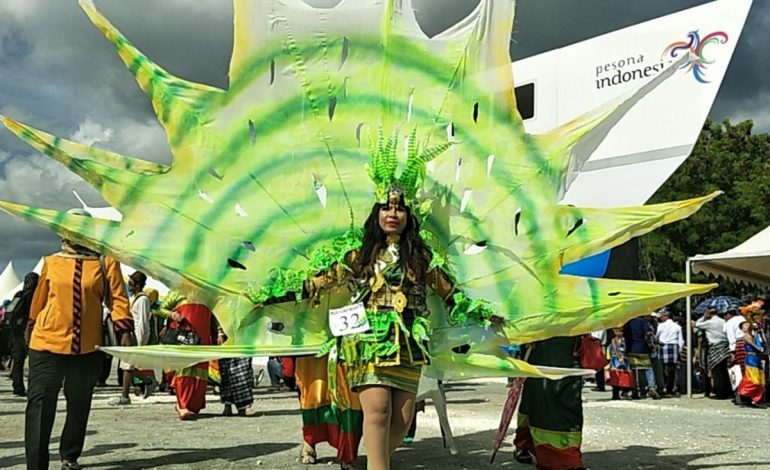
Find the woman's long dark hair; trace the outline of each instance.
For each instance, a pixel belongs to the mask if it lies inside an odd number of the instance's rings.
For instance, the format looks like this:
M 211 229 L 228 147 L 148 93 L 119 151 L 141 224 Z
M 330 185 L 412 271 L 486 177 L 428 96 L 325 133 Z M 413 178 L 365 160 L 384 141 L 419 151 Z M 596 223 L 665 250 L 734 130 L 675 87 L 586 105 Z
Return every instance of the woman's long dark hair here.
M 413 215 L 409 206 L 402 205 L 406 212 L 406 225 L 400 236 L 399 259 L 401 266 L 405 271 L 410 272 L 419 279 L 423 278 L 428 269 L 430 262 L 430 251 L 419 235 L 420 229 L 418 219 Z M 357 273 L 368 277 L 374 275 L 374 265 L 380 250 L 387 247 L 386 236 L 379 224 L 379 215 L 382 208 L 389 204 L 375 203 L 364 225 L 364 232 L 363 241 L 357 268 Z

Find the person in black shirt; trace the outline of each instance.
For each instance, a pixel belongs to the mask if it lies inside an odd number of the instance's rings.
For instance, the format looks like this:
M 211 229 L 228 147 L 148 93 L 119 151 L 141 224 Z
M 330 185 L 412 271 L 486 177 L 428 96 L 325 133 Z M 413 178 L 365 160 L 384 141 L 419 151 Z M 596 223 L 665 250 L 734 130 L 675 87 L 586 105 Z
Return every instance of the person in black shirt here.
M 9 318 L 12 335 L 12 352 L 13 364 L 11 372 L 11 376 L 13 388 L 13 394 L 19 396 L 26 396 L 23 374 L 24 363 L 27 356 L 27 346 L 24 335 L 28 323 L 30 307 L 33 295 L 38 282 L 39 277 L 37 273 L 32 272 L 25 274 L 22 290 L 16 293 L 10 305 L 14 305 Z

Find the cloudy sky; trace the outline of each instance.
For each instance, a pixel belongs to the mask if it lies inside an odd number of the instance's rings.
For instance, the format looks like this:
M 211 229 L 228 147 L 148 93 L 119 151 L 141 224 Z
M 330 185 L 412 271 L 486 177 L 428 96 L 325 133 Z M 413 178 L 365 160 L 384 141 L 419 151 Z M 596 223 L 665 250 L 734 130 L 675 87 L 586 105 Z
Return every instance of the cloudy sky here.
M 1 0 L 0 5 L 0 113 L 57 135 L 153 161 L 171 162 L 164 135 L 147 100 L 102 34 L 90 22 L 74 0 Z M 225 88 L 232 38 L 232 6 L 230 0 L 94 0 L 98 8 L 143 52 L 178 77 Z M 519 0 L 511 44 L 512 59 L 519 59 L 706 2 L 694 0 Z M 711 114 L 714 119 L 754 119 L 756 131 L 770 132 L 770 56 L 765 52 L 770 39 L 770 0 L 755 0 L 745 28 Z M 7 131 L 0 128 L 0 199 L 53 209 L 65 209 L 78 205 L 71 191 L 76 189 L 91 206 L 104 204 L 96 192 L 62 166 L 32 151 Z M 56 250 L 58 243 L 55 235 L 5 214 L 0 214 L 0 264 L 13 259 L 21 276 L 42 255 Z M 414 0 L 418 21 L 429 36 L 447 28 L 472 10 L 479 0 Z M 335 3 L 339 0 L 304 0 L 317 7 Z

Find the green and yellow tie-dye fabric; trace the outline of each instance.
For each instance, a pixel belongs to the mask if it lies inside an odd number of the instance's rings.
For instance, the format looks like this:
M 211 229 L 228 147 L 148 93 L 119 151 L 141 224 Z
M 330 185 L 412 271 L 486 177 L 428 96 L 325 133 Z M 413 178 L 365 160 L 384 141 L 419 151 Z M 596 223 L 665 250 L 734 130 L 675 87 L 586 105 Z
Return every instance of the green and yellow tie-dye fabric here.
M 256 308 L 243 292 L 269 288 L 283 272 L 310 274 L 310 260 L 318 250 L 362 224 L 373 204 L 375 186 L 367 175 L 367 137 L 383 129 L 386 137 L 401 129 L 396 152 L 403 166 L 413 132 L 418 149 L 452 145 L 427 165 L 422 190 L 415 196 L 433 247 L 469 298 L 485 299 L 506 322 L 501 326 L 448 325 L 437 307 L 432 344 L 435 373 L 459 377 L 538 374 L 506 358 L 498 346 L 528 342 L 560 335 L 575 335 L 616 325 L 686 295 L 705 292 L 714 286 L 617 281 L 559 275 L 561 267 L 691 214 L 715 195 L 675 203 L 615 209 L 599 209 L 559 206 L 558 201 L 579 169 L 619 117 L 671 74 L 665 71 L 635 93 L 578 118 L 547 135 L 528 135 L 516 110 L 508 47 L 514 12 L 514 0 L 483 0 L 462 22 L 430 39 L 418 27 L 409 0 L 345 0 L 331 9 L 314 9 L 300 0 L 235 0 L 234 44 L 227 90 L 189 82 L 169 73 L 140 52 L 97 11 L 90 0 L 80 0 L 81 7 L 111 43 L 148 97 L 167 135 L 174 162 L 169 167 L 69 142 L 5 117 L 1 121 L 19 137 L 92 183 L 124 217 L 119 223 L 0 202 L 2 208 L 152 275 L 193 300 L 210 304 L 230 338 L 227 347 L 203 349 L 159 347 L 109 350 L 135 364 L 177 367 L 213 357 L 266 354 L 303 354 L 316 350 L 330 338 L 325 310 L 346 303 L 345 294 L 332 292 L 316 308 L 306 301 Z M 451 350 L 462 343 L 471 347 L 464 354 Z

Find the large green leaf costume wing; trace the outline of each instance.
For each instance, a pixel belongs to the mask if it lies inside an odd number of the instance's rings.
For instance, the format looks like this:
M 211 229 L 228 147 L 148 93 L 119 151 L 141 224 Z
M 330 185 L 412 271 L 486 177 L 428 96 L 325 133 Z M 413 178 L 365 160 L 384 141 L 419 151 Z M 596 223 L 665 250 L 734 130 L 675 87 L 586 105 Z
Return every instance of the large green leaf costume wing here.
M 228 346 L 210 349 L 157 347 L 109 350 L 136 363 L 177 367 L 213 357 L 264 354 L 302 354 L 318 350 L 328 339 L 325 308 L 346 302 L 342 292 L 323 296 L 321 306 L 291 302 L 257 309 L 244 292 L 281 292 L 281 286 L 313 273 L 332 245 L 355 246 L 355 227 L 361 226 L 371 207 L 375 188 L 367 175 L 368 143 L 383 128 L 389 155 L 402 155 L 420 149 L 451 146 L 412 176 L 424 183 L 416 198 L 435 252 L 470 299 L 483 299 L 506 320 L 502 328 L 447 324 L 437 315 L 432 353 L 437 374 L 446 376 L 531 375 L 536 372 L 505 357 L 498 347 L 562 335 L 575 335 L 615 325 L 686 295 L 705 292 L 713 286 L 616 281 L 559 275 L 562 265 L 610 248 L 662 225 L 688 216 L 715 195 L 675 203 L 616 209 L 597 209 L 559 206 L 557 202 L 581 166 L 613 125 L 631 106 L 668 77 L 678 63 L 633 94 L 583 116 L 545 136 L 527 135 L 516 110 L 508 47 L 514 11 L 514 0 L 483 0 L 462 22 L 430 39 L 417 26 L 410 0 L 344 0 L 332 9 L 314 9 L 300 0 L 235 0 L 235 38 L 227 91 L 176 78 L 141 53 L 97 11 L 90 0 L 80 0 L 81 7 L 112 44 L 149 98 L 166 132 L 174 161 L 167 167 L 73 143 L 4 117 L 1 122 L 19 137 L 89 181 L 124 217 L 117 223 L 3 202 L 0 207 L 151 274 L 194 300 L 210 304 L 230 338 Z M 387 165 L 404 166 L 392 157 Z

